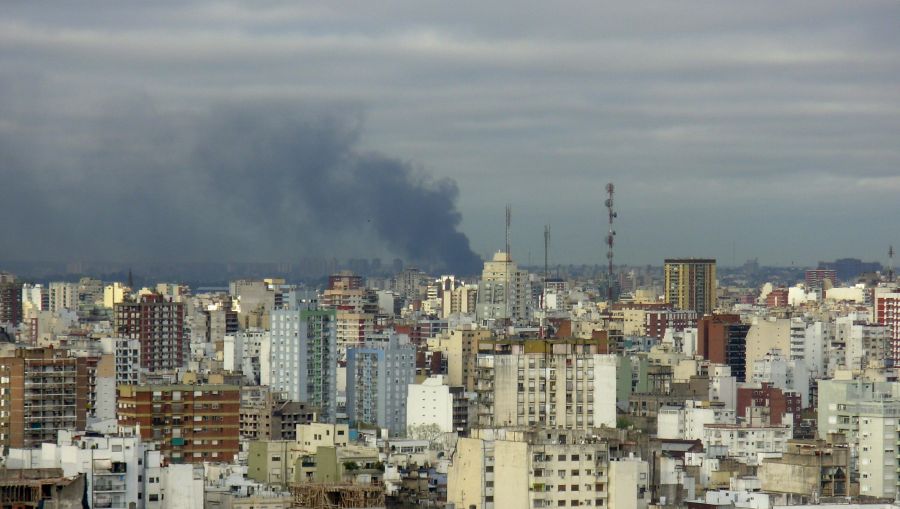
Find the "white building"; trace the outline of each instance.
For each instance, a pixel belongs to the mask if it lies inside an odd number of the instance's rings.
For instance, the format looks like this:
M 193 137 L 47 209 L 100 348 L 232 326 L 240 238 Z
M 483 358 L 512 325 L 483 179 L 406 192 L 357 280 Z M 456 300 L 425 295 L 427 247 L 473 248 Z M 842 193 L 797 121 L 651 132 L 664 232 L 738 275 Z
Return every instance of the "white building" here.
M 164 466 L 159 451 L 148 451 L 145 460 L 145 479 L 144 483 L 145 495 L 145 509 L 204 509 L 204 483 L 203 465 L 195 464 L 171 464 Z
M 68 431 L 59 431 L 57 443 L 43 443 L 39 449 L 10 449 L 6 457 L 6 468 L 60 468 L 67 477 L 85 473 L 88 501 L 92 507 L 127 508 L 131 503 L 137 508 L 144 508 L 144 468 L 143 461 L 145 452 L 139 437 L 125 436 L 93 437 L 82 436 Z
M 692 440 L 702 440 L 704 436 L 705 426 L 709 424 L 735 424 L 736 420 L 735 409 L 716 405 L 711 405 L 707 402 L 687 400 L 683 407 L 666 406 L 659 409 L 657 416 L 657 436 L 661 439 Z
M 826 371 L 825 353 L 829 331 L 828 322 L 807 319 L 800 317 L 793 317 L 791 321 L 790 351 L 788 355 L 790 360 L 803 360 L 812 377 L 820 377 L 825 375 Z
M 809 371 L 803 360 L 787 360 L 780 350 L 774 349 L 767 353 L 765 357 L 755 361 L 750 381 L 754 383 L 769 383 L 773 386 L 784 391 L 793 391 L 801 395 L 801 408 L 809 407 L 810 391 L 809 385 L 810 377 Z
M 758 466 L 764 458 L 773 457 L 780 457 L 786 449 L 787 442 L 792 436 L 792 427 L 788 425 L 742 425 L 708 424 L 704 428 L 703 444 L 705 448 L 721 446 L 727 450 L 729 456 L 734 458 L 738 461 L 753 466 Z
M 49 310 L 53 312 L 58 312 L 64 310 L 69 310 L 76 311 L 78 308 L 78 284 L 74 283 L 60 282 L 51 282 L 49 285 Z
M 270 351 L 262 345 L 270 341 L 270 332 L 257 328 L 251 328 L 231 334 L 225 335 L 223 346 L 223 369 L 235 373 L 241 373 L 248 380 L 258 385 L 261 380 L 262 354 L 263 350 Z
M 476 313 L 477 318 L 482 325 L 490 326 L 498 321 L 503 322 L 509 320 L 515 323 L 527 322 L 531 318 L 532 310 L 532 294 L 528 271 L 520 270 L 507 252 L 499 252 L 494 255 L 493 260 L 485 262 L 481 280 L 478 287 Z
M 135 385 L 140 383 L 140 378 L 141 370 L 140 365 L 141 349 L 140 340 L 116 337 L 101 338 L 101 348 L 104 353 L 113 353 L 115 361 L 115 373 L 116 385 Z
M 860 380 L 823 380 L 819 382 L 818 430 L 821 437 L 831 433 L 844 433 L 851 448 L 851 468 L 858 473 L 860 485 L 860 495 L 894 499 L 898 493 L 898 468 L 899 464 L 897 440 L 900 415 L 900 382 L 872 382 Z
M 406 423 L 407 429 L 412 426 L 428 426 L 435 425 L 439 427 L 442 432 L 453 432 L 453 399 L 449 386 L 444 384 L 444 377 L 439 375 L 430 377 L 419 384 L 410 384 L 408 388 L 406 411 Z
M 317 309 L 315 302 L 301 302 L 296 309 L 277 309 L 272 312 L 272 324 L 269 361 L 269 384 L 273 390 L 282 392 L 292 401 L 308 403 L 320 407 L 320 418 L 332 423 L 336 416 L 337 382 L 337 348 L 335 324 L 336 311 Z
M 731 375 L 731 367 L 726 365 L 712 364 L 708 367 L 709 387 L 709 401 L 723 403 L 725 408 L 735 410 L 737 402 L 737 378 Z
M 448 475 L 448 501 L 458 507 L 484 509 L 587 506 L 594 507 L 605 507 L 609 505 L 609 473 L 608 444 L 586 431 L 555 429 L 477 429 L 472 431 L 473 437 L 459 439 Z M 623 499 L 637 492 L 624 488 Z M 622 476 L 630 473 L 623 467 Z
M 479 394 L 479 425 L 484 427 L 533 425 L 577 429 L 616 426 L 616 382 L 617 356 L 601 354 L 553 354 L 524 353 L 516 354 L 479 355 L 477 362 L 476 390 Z
M 892 357 L 892 344 L 889 331 L 886 326 L 871 323 L 868 316 L 862 314 L 852 313 L 847 316 L 835 318 L 835 341 L 839 344 L 843 344 L 845 349 L 844 368 L 852 370 L 860 370 L 869 367 L 882 366 L 885 360 Z

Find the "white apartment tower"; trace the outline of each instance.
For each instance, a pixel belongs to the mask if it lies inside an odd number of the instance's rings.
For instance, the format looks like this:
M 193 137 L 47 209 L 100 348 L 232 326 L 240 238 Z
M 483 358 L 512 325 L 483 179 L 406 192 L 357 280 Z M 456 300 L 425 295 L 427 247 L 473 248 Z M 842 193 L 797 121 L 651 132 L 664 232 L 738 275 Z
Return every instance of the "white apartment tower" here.
M 477 360 L 476 389 L 479 395 L 478 422 L 481 427 L 516 426 L 536 426 L 581 429 L 616 426 L 616 356 L 601 354 L 560 354 L 523 353 L 515 354 L 480 355 Z
M 284 393 L 291 401 L 305 402 L 320 408 L 320 417 L 327 422 L 334 422 L 336 411 L 337 387 L 336 377 L 337 367 L 337 356 L 335 322 L 335 310 L 318 310 L 315 302 L 303 302 L 293 309 L 276 309 L 272 313 L 271 345 L 269 355 L 269 383 L 273 390 Z
M 485 262 L 481 280 L 478 287 L 476 313 L 476 317 L 482 324 L 487 325 L 509 321 L 516 323 L 526 322 L 531 318 L 532 310 L 532 294 L 528 271 L 520 270 L 507 252 L 500 252 L 495 254 L 492 260 Z

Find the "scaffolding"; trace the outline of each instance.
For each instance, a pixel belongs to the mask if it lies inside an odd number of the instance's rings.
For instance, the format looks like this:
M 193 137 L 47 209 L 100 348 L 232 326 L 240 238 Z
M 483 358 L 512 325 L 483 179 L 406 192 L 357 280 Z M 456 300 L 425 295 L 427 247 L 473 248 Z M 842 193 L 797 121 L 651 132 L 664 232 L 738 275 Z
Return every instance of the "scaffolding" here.
M 383 487 L 376 485 L 342 484 L 328 483 L 298 483 L 291 485 L 290 489 L 292 496 L 291 508 L 334 509 L 352 509 L 385 508 L 385 497 Z

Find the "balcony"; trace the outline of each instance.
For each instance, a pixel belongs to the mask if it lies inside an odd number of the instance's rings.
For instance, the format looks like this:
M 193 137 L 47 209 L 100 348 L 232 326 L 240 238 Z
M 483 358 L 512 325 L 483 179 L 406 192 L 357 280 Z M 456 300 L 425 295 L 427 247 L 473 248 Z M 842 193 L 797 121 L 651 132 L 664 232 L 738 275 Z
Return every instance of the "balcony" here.
M 107 482 L 101 481 L 99 482 L 95 482 L 93 486 L 93 491 L 96 493 L 117 493 L 126 491 L 126 482 Z

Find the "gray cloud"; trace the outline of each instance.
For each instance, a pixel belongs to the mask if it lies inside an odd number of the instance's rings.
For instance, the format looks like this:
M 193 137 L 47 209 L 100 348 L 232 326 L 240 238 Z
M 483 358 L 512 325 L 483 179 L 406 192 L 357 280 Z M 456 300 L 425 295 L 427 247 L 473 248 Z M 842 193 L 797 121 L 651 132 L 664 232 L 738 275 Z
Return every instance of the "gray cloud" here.
M 618 183 L 620 210 L 619 260 L 655 264 L 665 256 L 706 255 L 731 259 L 731 242 L 737 237 L 738 257 L 759 256 L 764 263 L 805 263 L 838 256 L 881 257 L 887 243 L 900 243 L 895 222 L 874 220 L 900 214 L 900 148 L 896 142 L 900 127 L 900 33 L 896 29 L 900 5 L 892 1 L 854 2 L 818 1 L 711 4 L 707 2 L 575 2 L 563 4 L 377 2 L 305 3 L 287 2 L 156 2 L 149 4 L 95 3 L 96 9 L 66 9 L 25 2 L 5 7 L 0 35 L 0 133 L 18 148 L 32 146 L 40 153 L 16 155 L 49 176 L 59 166 L 52 152 L 75 147 L 86 166 L 105 149 L 94 147 L 97 129 L 108 131 L 112 146 L 127 145 L 135 172 L 160 143 L 143 144 L 143 136 L 127 136 L 132 118 L 161 122 L 157 139 L 182 130 L 169 128 L 219 104 L 350 104 L 353 111 L 365 110 L 366 132 L 360 137 L 355 119 L 347 120 L 355 152 L 398 154 L 458 183 L 462 228 L 482 255 L 503 245 L 503 203 L 514 205 L 514 250 L 522 259 L 527 251 L 540 252 L 541 225 L 552 222 L 558 261 L 602 261 L 601 193 L 606 180 Z M 332 241 L 333 250 L 353 249 L 353 242 Z M 41 189 L 48 177 L 33 177 L 28 184 Z M 115 195 L 121 186 L 99 184 Z M 229 232 L 237 242 L 250 234 Z M 209 208 L 213 199 L 193 197 Z M 172 172 L 174 182 L 188 177 Z M 259 106 L 263 119 L 272 114 Z

